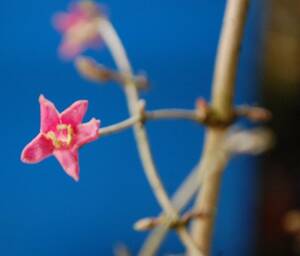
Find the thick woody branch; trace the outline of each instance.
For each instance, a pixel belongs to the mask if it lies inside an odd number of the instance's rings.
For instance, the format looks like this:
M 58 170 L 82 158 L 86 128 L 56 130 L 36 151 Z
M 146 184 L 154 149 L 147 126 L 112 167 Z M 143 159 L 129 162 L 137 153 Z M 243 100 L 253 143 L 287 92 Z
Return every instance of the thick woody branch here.
M 248 4 L 248 0 L 228 0 L 224 18 L 224 20 L 217 57 L 216 61 L 214 78 L 212 92 L 212 107 L 218 114 L 222 118 L 230 118 L 233 114 L 233 100 L 238 61 L 243 32 L 244 30 Z M 203 211 L 215 214 L 223 170 L 226 167 L 227 161 L 221 161 L 215 164 L 214 170 L 206 171 L 208 167 L 214 163 L 215 159 L 214 155 L 216 151 L 220 146 L 220 141 L 223 141 L 226 129 L 209 128 L 206 137 L 206 141 L 202 158 L 200 171 L 205 172 L 202 189 L 195 206 L 195 211 Z M 194 222 L 192 232 L 195 240 L 201 250 L 208 255 L 210 251 L 212 236 L 214 225 L 214 218 L 210 218 Z M 191 251 L 189 255 L 194 255 Z
M 227 0 L 227 4 L 224 17 L 223 24 L 217 56 L 216 60 L 214 77 L 212 91 L 212 104 L 215 110 L 219 112 L 220 115 L 224 117 L 229 116 L 232 112 L 232 107 L 235 88 L 235 83 L 241 45 L 247 13 L 248 10 L 249 0 Z

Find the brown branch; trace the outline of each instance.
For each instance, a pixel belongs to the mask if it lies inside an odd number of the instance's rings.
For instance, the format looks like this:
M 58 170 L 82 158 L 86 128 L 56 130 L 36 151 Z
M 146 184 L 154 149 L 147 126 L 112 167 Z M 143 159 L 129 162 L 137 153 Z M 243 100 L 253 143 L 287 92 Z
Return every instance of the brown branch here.
M 218 112 L 220 116 L 225 117 L 230 116 L 231 112 L 232 114 L 233 99 L 235 88 L 235 83 L 238 63 L 245 23 L 249 2 L 249 0 L 227 0 L 227 4 L 223 22 L 223 26 L 216 60 L 215 69 L 212 92 L 212 104 L 214 109 Z
M 233 114 L 233 99 L 237 68 L 240 49 L 247 11 L 248 4 L 248 0 L 228 0 L 224 20 L 216 62 L 212 93 L 212 107 L 218 114 L 221 118 L 230 118 Z M 223 141 L 224 134 L 226 133 L 226 128 L 221 129 L 213 128 L 209 128 L 207 132 L 205 145 L 201 163 L 200 172 L 205 172 L 202 188 L 197 200 L 194 211 L 202 211 L 215 214 L 222 175 L 224 169 L 227 163 L 227 159 L 222 160 L 215 164 L 214 170 L 205 171 L 214 163 L 215 159 L 214 155 L 216 151 L 220 146 L 220 141 Z M 215 217 L 206 219 L 194 221 L 192 232 L 193 237 L 201 250 L 207 255 L 209 254 Z M 191 251 L 189 255 L 194 255 Z

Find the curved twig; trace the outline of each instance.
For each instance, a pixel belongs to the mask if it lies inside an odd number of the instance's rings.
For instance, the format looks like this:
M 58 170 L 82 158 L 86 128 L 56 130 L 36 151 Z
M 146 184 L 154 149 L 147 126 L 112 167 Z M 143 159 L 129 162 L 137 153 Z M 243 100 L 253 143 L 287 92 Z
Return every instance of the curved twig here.
M 103 39 L 109 48 L 119 70 L 129 78 L 124 89 L 127 99 L 130 114 L 133 116 L 138 114 L 139 108 L 138 110 L 139 101 L 138 92 L 133 80 L 131 79 L 133 76 L 132 70 L 124 48 L 115 30 L 110 22 L 103 18 L 100 19 L 99 30 Z M 145 172 L 150 184 L 157 199 L 161 206 L 168 215 L 170 219 L 178 219 L 178 213 L 173 207 L 171 202 L 167 194 L 156 169 L 153 159 L 146 131 L 142 122 L 140 122 L 134 125 L 134 131 L 140 155 Z M 179 236 L 187 248 L 197 255 L 202 255 L 184 227 L 179 227 L 175 230 L 178 232 Z

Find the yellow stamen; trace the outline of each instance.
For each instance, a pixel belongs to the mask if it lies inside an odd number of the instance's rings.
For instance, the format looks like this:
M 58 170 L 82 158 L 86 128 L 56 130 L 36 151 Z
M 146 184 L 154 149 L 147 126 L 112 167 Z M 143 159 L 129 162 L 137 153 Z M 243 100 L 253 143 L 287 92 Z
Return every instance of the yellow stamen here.
M 52 142 L 54 147 L 57 149 L 61 148 L 65 143 L 66 146 L 70 146 L 72 142 L 73 136 L 73 129 L 71 125 L 62 124 L 58 124 L 56 128 L 58 132 L 59 131 L 63 131 L 66 130 L 67 132 L 66 137 L 60 138 L 60 135 L 58 138 L 57 135 L 52 131 L 50 131 L 45 135 L 48 140 L 49 138 Z
M 51 131 L 46 134 L 46 138 L 50 139 L 52 141 L 53 145 L 56 149 L 59 149 L 62 145 L 61 141 L 58 140 L 54 132 L 52 131 Z
M 58 124 L 56 128 L 57 128 L 58 131 L 64 130 L 68 128 L 68 126 L 69 126 L 71 125 L 62 124 Z
M 69 126 L 68 124 L 67 129 L 67 140 L 66 141 L 68 147 L 70 144 L 71 144 L 73 136 L 73 130 L 70 124 Z

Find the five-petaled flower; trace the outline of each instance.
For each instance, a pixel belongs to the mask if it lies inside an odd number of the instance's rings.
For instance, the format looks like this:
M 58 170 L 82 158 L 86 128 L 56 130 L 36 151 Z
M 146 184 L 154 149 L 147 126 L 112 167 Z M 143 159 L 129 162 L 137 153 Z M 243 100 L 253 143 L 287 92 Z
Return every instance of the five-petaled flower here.
M 82 100 L 77 101 L 61 113 L 58 112 L 54 104 L 41 95 L 39 99 L 41 115 L 41 123 L 40 132 L 24 149 L 21 156 L 21 160 L 26 163 L 37 163 L 51 155 L 54 155 L 61 165 L 67 174 L 77 181 L 79 180 L 79 172 L 78 149 L 85 144 L 96 140 L 99 136 L 99 131 L 100 121 L 93 118 L 88 123 L 81 123 L 88 107 L 88 101 Z
M 82 1 L 77 3 L 72 4 L 69 9 L 69 12 L 65 13 L 59 13 L 54 16 L 54 24 L 55 28 L 63 34 L 63 39 L 59 49 L 61 56 L 67 59 L 75 57 L 87 48 L 92 47 L 97 47 L 101 41 L 100 35 L 98 31 L 99 23 L 99 19 L 103 14 L 99 6 L 94 3 L 90 1 Z

